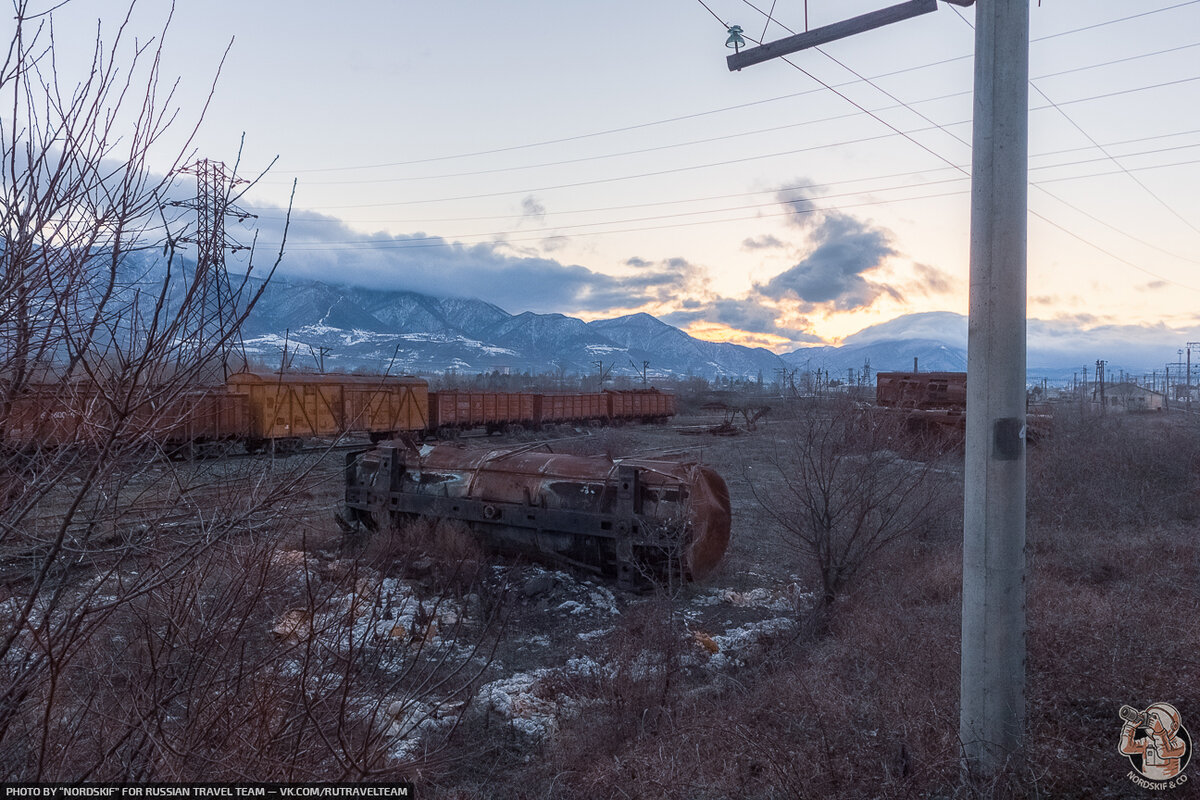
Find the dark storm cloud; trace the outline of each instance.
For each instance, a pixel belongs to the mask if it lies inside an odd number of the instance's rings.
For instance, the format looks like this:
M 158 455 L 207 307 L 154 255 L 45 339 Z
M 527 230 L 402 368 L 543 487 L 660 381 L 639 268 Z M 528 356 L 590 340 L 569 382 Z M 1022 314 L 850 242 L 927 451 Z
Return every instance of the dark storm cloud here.
M 894 288 L 867 280 L 861 274 L 881 266 L 886 258 L 898 254 L 891 246 L 889 233 L 866 222 L 839 212 L 824 212 L 811 228 L 810 238 L 814 246 L 807 256 L 796 265 L 755 288 L 765 296 L 778 300 L 788 298 L 797 300 L 806 306 L 828 304 L 841 311 L 867 306 L 886 293 L 900 300 L 900 294 Z
M 883 294 L 901 298 L 897 288 L 869 280 L 864 274 L 883 265 L 886 259 L 899 254 L 892 248 L 890 232 L 858 218 L 838 211 L 819 209 L 814 202 L 818 195 L 808 185 L 811 181 L 799 177 L 775 192 L 775 200 L 789 211 L 787 224 L 804 232 L 807 244 L 798 248 L 807 251 L 807 255 L 793 267 L 754 287 L 756 291 L 772 300 L 797 300 L 804 311 L 823 304 L 836 310 L 848 310 L 869 306 Z M 743 241 L 743 249 L 753 249 L 786 245 L 771 235 Z M 931 285 L 944 286 L 949 277 L 932 268 L 925 267 L 922 278 Z
M 490 301 L 511 312 L 603 311 L 612 308 L 630 308 L 679 296 L 695 269 L 680 258 L 645 267 L 632 277 L 611 276 L 549 258 L 517 256 L 504 252 L 502 243 L 463 244 L 420 233 L 398 236 L 358 233 L 337 219 L 306 211 L 294 214 L 288 236 L 286 254 L 278 270 L 283 274 L 341 284 L 391 290 L 408 290 L 440 296 L 476 297 Z M 261 208 L 259 221 L 261 258 L 279 245 L 283 215 L 280 209 Z

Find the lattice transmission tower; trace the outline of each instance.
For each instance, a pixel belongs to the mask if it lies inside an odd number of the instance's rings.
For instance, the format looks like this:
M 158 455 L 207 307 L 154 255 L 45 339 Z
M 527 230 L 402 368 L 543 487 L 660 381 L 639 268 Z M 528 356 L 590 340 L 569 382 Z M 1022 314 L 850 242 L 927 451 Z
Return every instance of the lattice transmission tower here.
M 225 253 L 252 249 L 230 239 L 226 233 L 225 222 L 228 217 L 241 221 L 257 217 L 230 203 L 236 186 L 249 182 L 239 178 L 220 161 L 201 159 L 182 169 L 182 173 L 195 175 L 198 184 L 195 201 L 173 201 L 167 205 L 191 209 L 196 212 L 196 227 L 194 235 L 177 238 L 177 242 L 195 244 L 197 249 L 195 272 L 185 301 L 192 310 L 186 329 L 190 344 L 210 362 L 204 366 L 220 369 L 222 379 L 228 377 L 230 353 L 239 350 L 244 367 L 246 360 L 245 349 L 237 323 L 240 316 L 240 292 L 234 292 L 225 265 Z

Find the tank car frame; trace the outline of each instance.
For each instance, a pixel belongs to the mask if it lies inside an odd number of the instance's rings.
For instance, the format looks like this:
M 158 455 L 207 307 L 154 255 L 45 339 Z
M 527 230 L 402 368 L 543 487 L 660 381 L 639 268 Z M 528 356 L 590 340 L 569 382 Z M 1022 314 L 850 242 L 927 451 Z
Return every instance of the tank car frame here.
M 458 520 L 493 549 L 524 554 L 616 579 L 620 587 L 633 588 L 652 580 L 701 577 L 715 568 L 728 543 L 730 520 L 728 489 L 718 475 L 702 465 L 629 459 L 614 462 L 604 458 L 535 453 L 527 449 L 473 452 L 449 446 L 417 450 L 400 443 L 388 443 L 370 451 L 347 454 L 345 466 L 346 508 L 350 519 L 372 528 L 420 516 Z

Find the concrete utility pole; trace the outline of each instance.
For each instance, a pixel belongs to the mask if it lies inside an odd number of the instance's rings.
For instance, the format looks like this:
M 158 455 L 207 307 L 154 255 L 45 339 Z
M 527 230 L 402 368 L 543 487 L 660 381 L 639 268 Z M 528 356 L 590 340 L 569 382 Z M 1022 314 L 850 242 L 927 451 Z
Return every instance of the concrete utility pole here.
M 1024 744 L 1025 704 L 1025 398 L 1027 234 L 1028 50 L 1029 0 L 978 0 L 976 18 L 966 447 L 960 737 L 968 776 L 984 776 L 1021 757 Z M 929 0 L 912 0 L 892 7 L 743 51 L 727 58 L 728 68 L 734 70 L 936 9 Z M 968 6 L 975 0 L 947 0 Z
M 1014 757 L 1020 758 L 1024 747 L 1026 630 L 1025 611 L 1025 520 L 1026 500 L 1025 403 L 1027 224 L 1028 79 L 1028 0 L 980 0 L 976 4 L 976 21 L 965 476 L 963 603 L 959 735 L 969 776 L 993 774 Z

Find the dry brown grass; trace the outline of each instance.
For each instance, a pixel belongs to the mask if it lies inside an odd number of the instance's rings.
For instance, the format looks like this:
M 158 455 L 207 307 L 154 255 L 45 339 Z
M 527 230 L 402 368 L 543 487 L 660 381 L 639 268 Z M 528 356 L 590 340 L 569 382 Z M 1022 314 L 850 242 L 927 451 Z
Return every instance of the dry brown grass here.
M 1178 516 L 1146 524 L 1124 515 L 1101 515 L 1097 526 L 1066 525 L 1039 504 L 1076 493 L 1097 498 L 1109 512 L 1176 495 L 1195 478 L 1195 463 L 1148 472 L 1144 467 L 1180 452 L 1178 436 L 1126 420 L 1100 437 L 1110 453 L 1124 452 L 1142 466 L 1139 483 L 1126 492 L 1129 466 L 1077 467 L 1091 456 L 1097 439 L 1082 431 L 1068 434 L 1030 458 L 1041 485 L 1030 505 L 1027 685 L 1029 748 L 1025 765 L 1012 767 L 984 786 L 965 787 L 959 778 L 958 717 L 961 551 L 959 531 L 952 526 L 895 542 L 877 570 L 867 573 L 836 602 L 826 634 L 775 640 L 766 659 L 742 668 L 711 673 L 686 659 L 659 659 L 664 671 L 638 688 L 627 685 L 634 654 L 672 652 L 679 642 L 704 659 L 688 632 L 630 621 L 606 654 L 619 671 L 610 688 L 567 687 L 593 702 L 532 757 L 527 751 L 500 753 L 487 790 L 463 780 L 454 796 L 710 798 L 911 798 L 1127 797 L 1140 792 L 1124 778 L 1130 764 L 1117 751 L 1122 703 L 1142 707 L 1161 699 L 1178 705 L 1188 725 L 1200 711 L 1200 590 L 1195 580 L 1200 550 L 1194 527 Z M 649 708 L 644 722 L 635 712 Z

